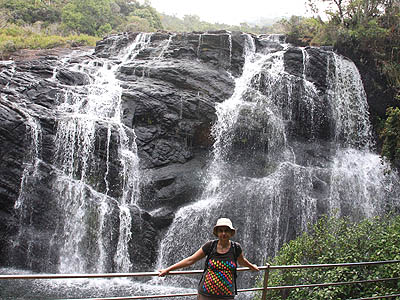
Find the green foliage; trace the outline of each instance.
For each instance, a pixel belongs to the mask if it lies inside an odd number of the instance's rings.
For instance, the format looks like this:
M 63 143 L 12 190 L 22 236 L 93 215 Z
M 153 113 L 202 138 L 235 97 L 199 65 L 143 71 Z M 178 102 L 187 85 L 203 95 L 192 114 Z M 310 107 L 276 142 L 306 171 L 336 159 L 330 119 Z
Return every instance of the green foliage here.
M 22 27 L 15 25 L 11 25 L 6 28 L 0 29 L 0 55 L 2 58 L 6 57 L 15 51 L 22 49 L 47 49 L 56 47 L 77 46 L 75 45 L 83 46 L 88 45 L 93 47 L 98 39 L 87 35 L 71 35 L 67 36 L 49 35 L 41 33 L 37 33 L 29 27 Z
M 382 67 L 382 72 L 387 75 L 388 82 L 389 86 L 393 89 L 397 89 L 397 95 L 395 95 L 396 99 L 400 101 L 400 88 L 399 90 L 400 84 L 400 64 L 397 63 L 393 60 L 389 61 L 383 61 L 382 64 L 381 69 Z M 400 51 L 400 50 L 396 50 L 399 51 Z
M 135 16 L 136 16 L 148 21 L 149 24 L 151 28 L 156 29 L 161 29 L 163 28 L 160 17 L 159 16 L 155 9 L 149 6 L 147 7 L 137 9 L 130 15 Z
M 127 0 L 115 0 L 114 3 L 118 8 L 116 9 L 115 13 L 118 13 L 126 17 L 128 16 L 135 11 L 135 10 L 140 8 L 141 6 L 137 1 Z
M 313 18 L 306 18 L 298 16 L 293 16 L 289 19 L 282 19 L 279 23 L 283 26 L 284 30 L 287 34 L 288 43 L 289 42 L 302 46 L 311 45 L 314 37 L 321 31 L 322 23 L 321 19 Z
M 47 4 L 44 2 L 36 0 L 0 0 L 0 8 L 5 10 L 9 12 L 9 21 L 16 24 L 32 24 L 38 21 L 49 23 L 53 23 L 61 21 L 61 13 L 57 6 L 58 1 L 48 2 L 53 4 Z
M 38 28 L 38 33 L 53 34 L 64 36 L 71 34 L 86 34 L 99 37 L 120 30 L 127 30 L 154 31 L 163 28 L 160 17 L 155 9 L 150 6 L 148 2 L 141 4 L 135 0 L 28 0 L 0 0 L 0 28 L 11 26 L 10 23 L 20 26 L 34 26 Z
M 387 118 L 383 129 L 380 134 L 380 137 L 383 139 L 382 154 L 384 156 L 390 161 L 396 165 L 400 165 L 400 108 L 395 108 L 389 107 L 387 110 Z
M 111 28 L 110 22 L 111 24 L 113 21 L 113 16 L 111 8 L 111 0 L 73 0 L 63 8 L 62 15 L 62 21 L 67 27 L 73 31 L 87 34 L 95 36 L 101 36 L 106 28 Z
M 73 0 L 63 8 L 62 19 L 67 29 L 74 32 L 84 33 L 96 36 L 102 36 L 116 30 L 139 29 L 145 29 L 145 31 L 154 31 L 163 28 L 161 22 L 160 17 L 155 9 L 147 5 L 139 5 L 136 1 L 118 0 Z
M 151 26 L 148 20 L 137 16 L 130 16 L 128 17 L 127 17 L 125 22 L 118 27 L 119 32 L 120 31 L 143 32 L 150 32 L 155 30 L 151 27 Z
M 273 261 L 272 265 L 321 264 L 348 263 L 353 262 L 395 260 L 400 260 L 400 216 L 389 216 L 365 220 L 358 224 L 352 223 L 346 219 L 322 217 L 310 231 L 283 246 Z M 269 286 L 300 285 L 305 284 L 356 281 L 384 278 L 398 277 L 400 273 L 400 264 L 388 264 L 386 265 L 327 268 L 283 270 L 272 270 L 270 274 Z M 383 295 L 397 293 L 399 288 L 397 281 L 390 281 L 383 283 L 374 283 L 336 286 L 321 288 L 299 288 L 284 292 L 276 291 L 267 292 L 271 299 L 343 299 L 367 297 L 375 295 Z

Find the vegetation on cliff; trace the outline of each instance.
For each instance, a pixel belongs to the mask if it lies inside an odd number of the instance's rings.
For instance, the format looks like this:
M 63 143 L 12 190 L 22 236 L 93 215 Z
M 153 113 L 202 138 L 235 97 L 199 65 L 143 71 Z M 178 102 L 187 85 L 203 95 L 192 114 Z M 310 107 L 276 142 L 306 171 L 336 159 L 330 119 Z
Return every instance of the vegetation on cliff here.
M 383 127 L 380 132 L 380 137 L 383 139 L 382 154 L 384 156 L 390 160 L 390 162 L 398 168 L 400 168 L 400 110 L 398 107 L 394 108 L 390 106 L 387 110 L 387 118 Z
M 276 257 L 272 261 L 271 265 L 325 264 L 346 263 L 368 261 L 400 260 L 400 255 L 398 249 L 400 242 L 400 215 L 369 219 L 367 219 L 357 224 L 343 218 L 323 217 L 307 232 L 283 246 Z M 311 269 L 278 270 L 270 271 L 269 286 L 296 285 L 319 283 L 357 281 L 396 277 L 400 276 L 400 263 L 383 265 Z M 344 299 L 368 297 L 375 295 L 386 295 L 398 293 L 400 287 L 398 281 L 389 281 L 385 283 L 374 283 L 334 286 L 323 288 L 306 288 L 291 290 L 268 292 L 272 299 L 286 299 L 290 300 L 301 299 Z

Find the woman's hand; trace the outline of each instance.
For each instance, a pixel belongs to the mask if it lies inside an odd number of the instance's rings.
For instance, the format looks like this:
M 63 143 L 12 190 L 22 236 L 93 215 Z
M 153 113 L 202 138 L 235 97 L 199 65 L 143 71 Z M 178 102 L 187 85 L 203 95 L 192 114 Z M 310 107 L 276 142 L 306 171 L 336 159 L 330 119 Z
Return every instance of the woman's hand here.
M 253 271 L 260 271 L 257 265 L 253 264 L 250 264 L 249 268 Z
M 158 270 L 159 274 L 158 276 L 161 277 L 163 277 L 169 273 L 169 270 L 167 269 L 161 269 L 163 270 Z
M 243 251 L 238 258 L 238 263 L 242 266 L 250 268 L 253 271 L 259 271 L 259 269 L 257 265 L 253 264 L 246 259 L 243 254 Z

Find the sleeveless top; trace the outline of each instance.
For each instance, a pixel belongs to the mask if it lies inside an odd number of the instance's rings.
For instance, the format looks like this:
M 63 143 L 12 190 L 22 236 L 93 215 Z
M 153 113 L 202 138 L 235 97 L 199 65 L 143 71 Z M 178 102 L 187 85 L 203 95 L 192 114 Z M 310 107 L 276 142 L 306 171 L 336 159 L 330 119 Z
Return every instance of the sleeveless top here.
M 218 298 L 233 299 L 235 295 L 236 282 L 235 277 L 237 267 L 236 262 L 242 251 L 240 244 L 235 242 L 231 242 L 231 247 L 227 253 L 221 254 L 217 252 L 216 245 L 214 249 L 210 249 L 212 248 L 213 241 L 209 241 L 201 247 L 207 257 L 212 250 L 211 255 L 206 263 L 206 269 L 199 284 L 198 293 L 205 296 L 209 296 Z M 235 243 L 236 249 L 236 254 L 233 248 L 234 248 L 233 243 Z

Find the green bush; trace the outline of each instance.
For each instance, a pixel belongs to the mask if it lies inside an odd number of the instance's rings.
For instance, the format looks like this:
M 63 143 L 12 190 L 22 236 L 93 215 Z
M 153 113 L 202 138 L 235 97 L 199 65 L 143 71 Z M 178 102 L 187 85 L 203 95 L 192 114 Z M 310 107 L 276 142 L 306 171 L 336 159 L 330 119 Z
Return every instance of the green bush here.
M 38 21 L 53 23 L 61 21 L 61 13 L 56 5 L 48 4 L 47 1 L 23 0 L 0 0 L 0 8 L 8 11 L 10 16 L 9 21 L 18 24 L 32 24 Z
M 387 110 L 387 118 L 383 129 L 380 134 L 383 141 L 382 151 L 382 155 L 394 164 L 400 167 L 400 108 L 395 108 L 389 107 Z
M 136 16 L 131 16 L 127 17 L 126 22 L 121 25 L 118 29 L 121 31 L 142 32 L 150 32 L 154 31 L 147 19 L 144 19 L 140 17 Z
M 400 260 L 400 216 L 388 216 L 365 220 L 358 224 L 353 223 L 346 219 L 322 217 L 312 228 L 309 233 L 305 233 L 296 239 L 283 246 L 273 261 L 271 265 L 322 264 L 326 264 L 394 260 Z M 271 270 L 270 275 L 269 286 L 300 285 L 304 284 L 355 281 L 396 277 L 400 276 L 400 264 L 389 264 L 385 265 L 310 269 L 278 270 Z M 400 283 L 396 281 L 390 281 L 383 283 L 373 283 L 313 288 L 299 288 L 291 290 L 267 292 L 271 299 L 312 299 L 343 299 L 367 297 L 375 295 L 384 295 L 397 293 L 400 287 Z
M 152 29 L 161 29 L 163 28 L 160 17 L 155 9 L 149 6 L 143 8 L 137 9 L 130 15 L 139 17 L 148 21 Z

